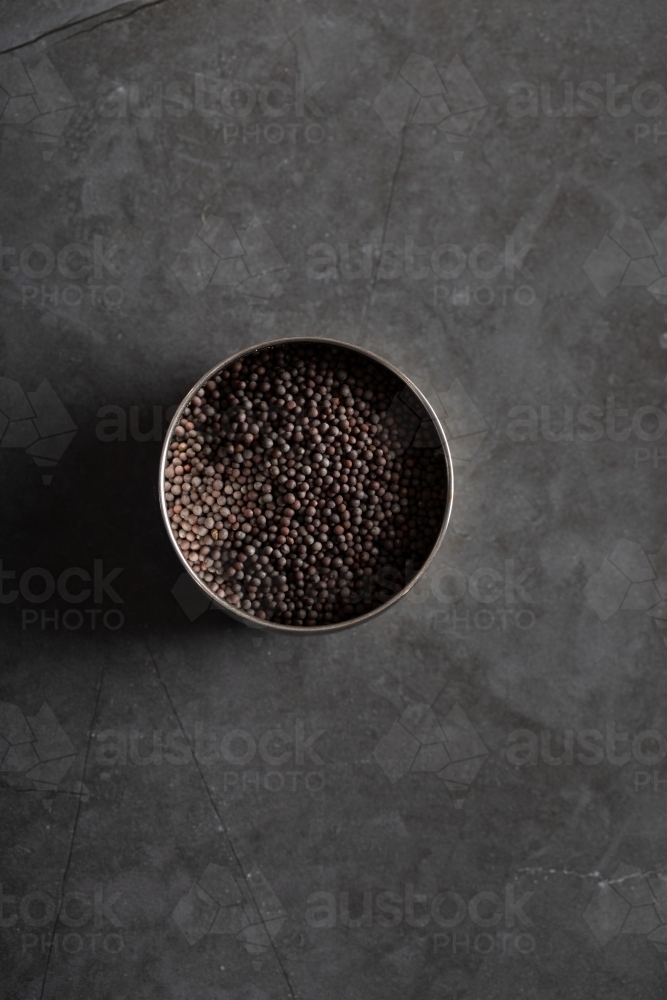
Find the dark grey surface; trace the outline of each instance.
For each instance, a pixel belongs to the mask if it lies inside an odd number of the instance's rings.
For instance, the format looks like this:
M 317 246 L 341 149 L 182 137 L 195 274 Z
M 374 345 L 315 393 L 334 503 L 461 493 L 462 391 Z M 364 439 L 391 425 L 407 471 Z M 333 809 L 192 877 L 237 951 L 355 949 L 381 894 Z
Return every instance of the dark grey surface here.
M 32 40 L 0 63 L 3 221 L 3 365 L 0 398 L 4 500 L 3 620 L 2 762 L 2 995 L 15 1000 L 97 997 L 263 1000 L 270 998 L 659 998 L 667 982 L 666 791 L 664 486 L 665 464 L 664 305 L 667 121 L 664 105 L 664 7 L 657 3 L 553 6 L 243 4 L 164 1 L 141 9 L 96 3 L 3 5 L 2 51 Z M 427 582 L 391 612 L 362 628 L 314 640 L 261 636 L 204 607 L 185 586 L 160 522 L 156 493 L 158 456 L 168 411 L 203 371 L 232 352 L 272 336 L 333 336 L 375 350 L 416 379 L 445 417 L 458 474 L 451 526 Z M 255 216 L 278 251 L 257 295 L 205 281 L 218 261 L 190 242 L 210 215 L 228 220 L 241 238 Z M 153 87 L 195 87 L 195 74 L 260 89 L 274 80 L 312 95 L 275 118 L 257 104 L 244 127 L 213 98 L 177 118 L 173 101 L 144 114 Z M 438 123 L 400 125 L 417 92 L 395 82 L 411 52 L 420 57 L 424 93 L 444 92 L 453 114 Z M 76 602 L 81 576 L 38 603 L 39 578 L 19 580 L 30 568 L 94 570 L 123 571 Z M 454 279 L 434 278 L 429 255 L 444 244 L 461 247 L 469 265 Z M 33 454 L 73 428 L 75 433 L 56 465 L 38 467 Z M 587 117 L 575 92 L 586 80 L 600 85 L 606 106 Z M 522 115 L 511 87 L 523 80 L 538 89 L 537 113 Z M 464 143 L 450 141 L 465 108 L 487 109 Z M 591 433 L 583 406 L 626 410 Z M 395 244 L 401 266 L 380 270 L 379 245 Z M 261 276 L 268 261 L 246 246 L 242 265 Z M 512 238 L 524 271 L 498 255 Z M 573 113 L 551 117 L 572 85 Z M 407 274 L 409 240 L 426 249 Z M 98 246 L 97 272 L 75 273 Z M 45 378 L 63 407 L 36 395 Z M 513 426 L 532 407 L 534 434 Z M 486 280 L 478 274 L 500 259 L 502 272 Z M 606 105 L 605 87 L 620 86 L 617 104 Z M 268 107 L 295 99 L 274 89 Z M 334 904 L 336 926 L 316 904 Z M 85 248 L 52 264 L 71 243 Z

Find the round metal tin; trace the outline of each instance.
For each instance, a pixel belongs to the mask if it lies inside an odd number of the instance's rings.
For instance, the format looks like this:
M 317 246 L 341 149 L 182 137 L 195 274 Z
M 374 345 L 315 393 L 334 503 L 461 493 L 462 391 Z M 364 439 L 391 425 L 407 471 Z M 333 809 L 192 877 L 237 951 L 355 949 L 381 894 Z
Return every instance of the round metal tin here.
M 238 352 L 220 362 L 203 375 L 189 391 L 175 412 L 164 440 L 159 471 L 159 501 L 168 536 L 184 568 L 193 580 L 220 609 L 251 628 L 303 635 L 332 633 L 360 625 L 380 615 L 400 601 L 417 583 L 431 563 L 443 540 L 449 521 L 453 502 L 454 488 L 452 459 L 444 428 L 428 400 L 416 385 L 402 372 L 379 355 L 346 342 L 320 337 L 284 338 L 263 342 Z M 293 343 L 310 343 L 331 345 L 366 356 L 393 373 L 415 394 L 431 419 L 436 430 L 444 452 L 447 475 L 447 495 L 440 531 L 431 551 L 421 567 L 407 583 L 385 603 L 370 611 L 343 622 L 312 626 L 286 625 L 258 619 L 220 599 L 194 572 L 178 545 L 168 518 L 164 486 L 169 444 L 183 412 L 195 393 L 219 372 L 235 361 L 263 350 Z

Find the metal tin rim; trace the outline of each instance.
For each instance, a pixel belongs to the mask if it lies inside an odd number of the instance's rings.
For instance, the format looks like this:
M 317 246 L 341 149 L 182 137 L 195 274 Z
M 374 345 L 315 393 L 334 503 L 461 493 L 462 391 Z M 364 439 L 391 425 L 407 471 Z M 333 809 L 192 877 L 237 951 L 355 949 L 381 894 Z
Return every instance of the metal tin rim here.
M 214 366 L 202 376 L 188 392 L 178 407 L 171 421 L 164 440 L 159 469 L 159 498 L 164 524 L 171 543 L 185 569 L 194 581 L 219 608 L 251 628 L 301 635 L 322 634 L 341 631 L 361 624 L 385 612 L 405 596 L 419 581 L 437 553 L 446 532 L 452 510 L 454 491 L 453 467 L 450 450 L 444 429 L 436 413 L 426 397 L 410 378 L 381 356 L 353 344 L 329 338 L 317 337 L 293 337 L 265 341 L 239 351 Z M 196 574 L 178 546 L 168 517 L 164 485 L 169 444 L 184 410 L 195 393 L 220 371 L 235 361 L 259 351 L 291 343 L 319 343 L 335 346 L 356 352 L 370 358 L 396 375 L 414 392 L 432 420 L 443 448 L 448 480 L 444 514 L 439 534 L 428 556 L 414 577 L 385 603 L 370 611 L 344 622 L 313 626 L 285 625 L 255 618 L 220 599 Z

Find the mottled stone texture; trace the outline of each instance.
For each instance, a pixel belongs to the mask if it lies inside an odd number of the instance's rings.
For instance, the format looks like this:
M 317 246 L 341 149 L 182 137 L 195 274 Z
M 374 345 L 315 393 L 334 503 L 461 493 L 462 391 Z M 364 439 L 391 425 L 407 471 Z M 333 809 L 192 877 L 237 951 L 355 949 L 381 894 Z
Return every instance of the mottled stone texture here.
M 97 997 L 190 1000 L 360 1000 L 468 998 L 472 1000 L 649 1000 L 665 996 L 667 977 L 666 709 L 667 561 L 663 506 L 667 448 L 665 381 L 667 79 L 664 67 L 664 5 L 590 2 L 546 5 L 247 3 L 166 0 L 118 5 L 82 0 L 75 3 L 2 3 L 0 81 L 2 221 L 0 439 L 3 490 L 0 792 L 2 799 L 2 995 L 15 1000 Z M 261 340 L 315 333 L 374 349 L 417 381 L 445 421 L 458 476 L 452 520 L 443 547 L 416 593 L 365 627 L 319 638 L 273 637 L 230 621 L 188 584 L 161 525 L 156 493 L 160 444 L 173 407 L 200 375 L 226 356 Z

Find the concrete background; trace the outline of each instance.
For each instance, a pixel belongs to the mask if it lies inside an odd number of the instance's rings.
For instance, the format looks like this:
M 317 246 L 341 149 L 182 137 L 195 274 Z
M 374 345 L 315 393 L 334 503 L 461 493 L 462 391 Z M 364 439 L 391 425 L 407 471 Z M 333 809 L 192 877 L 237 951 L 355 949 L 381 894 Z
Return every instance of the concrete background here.
M 2 319 L 3 625 L 0 791 L 2 798 L 2 995 L 15 1000 L 97 997 L 218 1000 L 420 998 L 659 998 L 667 982 L 666 784 L 664 480 L 665 430 L 665 163 L 667 139 L 664 7 L 656 2 L 537 5 L 246 3 L 163 0 L 118 5 L 81 0 L 69 3 L 1 3 Z M 373 349 L 418 379 L 443 413 L 456 457 L 456 493 L 450 530 L 426 582 L 386 616 L 342 635 L 300 640 L 256 633 L 201 605 L 187 588 L 162 528 L 156 496 L 158 456 L 169 409 L 213 363 L 264 338 L 307 334 L 334 337 Z M 283 261 L 261 284 L 262 297 L 212 281 L 195 234 L 210 215 L 228 220 L 240 236 L 256 216 Z

